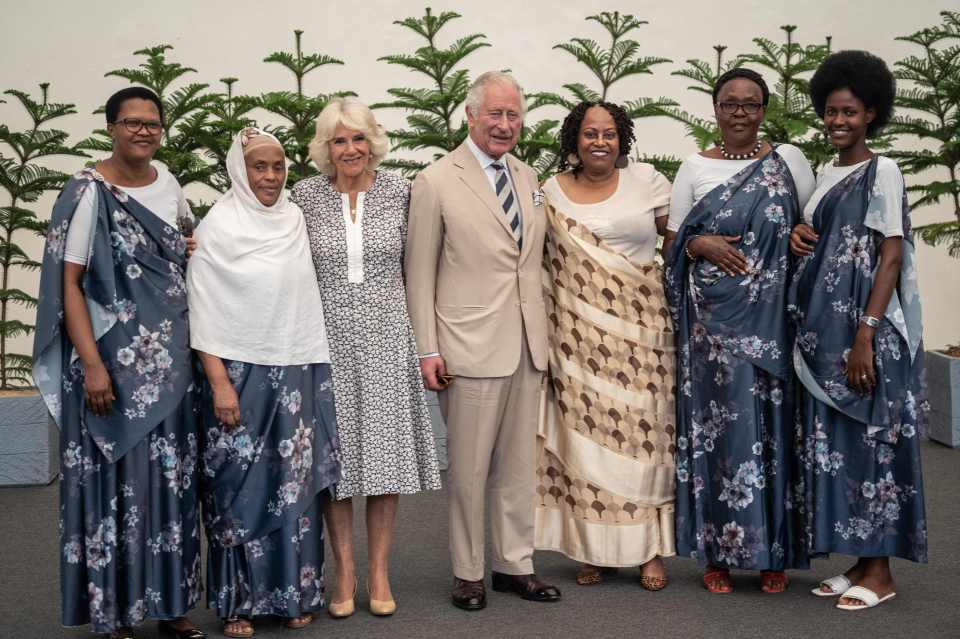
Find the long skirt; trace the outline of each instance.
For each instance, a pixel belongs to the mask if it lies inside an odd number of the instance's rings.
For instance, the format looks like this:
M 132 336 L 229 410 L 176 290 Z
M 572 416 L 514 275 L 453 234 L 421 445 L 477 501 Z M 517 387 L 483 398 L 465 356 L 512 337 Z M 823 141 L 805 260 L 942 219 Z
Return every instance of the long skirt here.
M 205 437 L 203 456 L 205 524 L 209 539 L 207 603 L 219 617 L 270 615 L 292 618 L 320 609 L 324 604 L 322 498 L 340 476 L 330 367 L 327 363 L 302 366 L 267 366 L 224 361 L 240 400 L 241 424 L 227 429 L 214 418 L 211 388 L 205 383 L 203 402 Z
M 122 626 L 137 626 L 146 619 L 171 620 L 184 615 L 198 603 L 202 592 L 197 487 L 198 442 L 196 433 L 195 394 L 192 387 L 186 392 L 177 409 L 115 463 L 108 463 L 84 426 L 81 366 L 76 365 L 69 371 L 71 392 L 65 394 L 60 437 L 61 582 L 62 622 L 68 626 L 90 624 L 93 632 L 108 633 Z
M 675 555 L 674 507 L 675 493 L 675 340 L 663 290 L 661 269 L 654 264 L 636 265 L 614 251 L 584 225 L 548 206 L 546 278 L 550 283 L 545 296 L 549 320 L 550 374 L 539 419 L 535 548 L 557 551 L 575 560 L 599 566 L 620 567 L 641 565 L 657 556 Z
M 810 566 L 803 540 L 802 523 L 803 490 L 798 457 L 794 450 L 795 403 L 792 383 L 785 382 L 725 349 L 723 340 L 696 330 L 689 346 L 681 345 L 681 358 L 689 358 L 690 377 L 678 391 L 678 404 L 684 404 L 677 425 L 677 554 L 694 557 L 702 564 L 754 570 L 780 570 Z
M 823 403 L 804 390 L 802 394 L 802 443 L 805 480 L 808 486 L 807 525 L 811 553 L 816 556 L 838 553 L 860 557 L 898 557 L 921 563 L 927 562 L 927 537 L 920 450 L 920 435 L 913 424 L 923 421 L 916 414 L 924 409 L 918 403 L 902 402 L 904 413 L 896 443 L 886 443 L 868 435 L 866 426 Z M 914 387 L 915 396 L 923 395 Z

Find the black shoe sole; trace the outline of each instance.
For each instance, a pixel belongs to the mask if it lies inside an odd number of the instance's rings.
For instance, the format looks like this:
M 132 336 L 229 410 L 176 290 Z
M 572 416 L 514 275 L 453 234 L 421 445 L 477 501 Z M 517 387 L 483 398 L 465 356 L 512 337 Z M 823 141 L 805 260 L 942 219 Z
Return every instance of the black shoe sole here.
M 492 590 L 499 592 L 507 592 L 516 594 L 525 600 L 541 603 L 551 603 L 560 601 L 561 596 L 542 598 L 535 595 L 529 595 L 524 592 L 520 592 L 514 587 L 514 583 L 510 575 L 495 573 L 492 576 Z
M 478 611 L 484 609 L 486 606 L 486 600 L 479 604 L 472 604 L 468 603 L 460 602 L 454 599 L 450 599 L 454 606 L 460 609 L 468 611 Z

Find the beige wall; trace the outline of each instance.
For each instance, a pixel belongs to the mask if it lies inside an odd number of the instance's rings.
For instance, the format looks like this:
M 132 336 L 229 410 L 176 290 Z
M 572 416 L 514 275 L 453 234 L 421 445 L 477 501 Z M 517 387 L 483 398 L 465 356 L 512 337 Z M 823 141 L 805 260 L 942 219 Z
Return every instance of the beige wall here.
M 409 51 L 420 43 L 412 33 L 391 23 L 410 15 L 419 15 L 426 3 L 377 0 L 346 2 L 275 0 L 269 2 L 168 0 L 164 2 L 126 4 L 103 1 L 2 0 L 0 87 L 34 91 L 38 82 L 51 81 L 53 100 L 76 102 L 79 113 L 60 122 L 77 141 L 101 124 L 101 117 L 90 113 L 125 81 L 102 76 L 107 70 L 136 64 L 131 51 L 161 42 L 175 45 L 171 58 L 200 71 L 187 78 L 213 84 L 226 75 L 241 78 L 236 90 L 251 93 L 290 88 L 292 79 L 282 67 L 261 63 L 269 51 L 292 49 L 293 28 L 304 29 L 305 52 L 322 52 L 346 61 L 346 66 L 325 68 L 309 78 L 306 90 L 318 92 L 351 89 L 370 102 L 386 99 L 386 89 L 393 86 L 422 86 L 419 77 L 376 60 L 382 55 Z M 479 51 L 467 60 L 473 74 L 492 68 L 510 68 L 527 90 L 555 90 L 564 83 L 591 80 L 569 55 L 550 47 L 573 36 L 587 36 L 605 43 L 605 33 L 585 16 L 603 10 L 631 12 L 651 23 L 635 33 L 644 55 L 668 57 L 676 62 L 657 67 L 654 75 L 630 78 L 615 87 L 610 98 L 617 100 L 664 95 L 678 100 L 686 110 L 706 117 L 710 101 L 685 89 L 685 80 L 668 75 L 688 58 L 712 59 L 712 44 L 727 44 L 731 53 L 751 50 L 751 37 L 780 38 L 779 24 L 797 24 L 797 38 L 806 43 L 821 42 L 826 35 L 833 35 L 834 48 L 865 48 L 892 62 L 913 51 L 910 46 L 892 39 L 939 21 L 938 13 L 953 3 L 948 0 L 913 0 L 909 3 L 886 0 L 803 3 L 792 0 L 652 2 L 531 0 L 490 5 L 436 0 L 429 3 L 435 11 L 454 10 L 465 16 L 447 27 L 444 40 L 476 32 L 485 33 L 493 46 Z M 927 346 L 933 347 L 960 340 L 960 262 L 947 257 L 945 250 L 919 247 Z M 646 152 L 684 156 L 696 150 L 679 125 L 664 119 L 650 119 L 638 123 L 639 147 Z M 24 122 L 17 106 L 0 103 L 0 121 L 19 128 Z M 914 224 L 948 219 L 946 207 L 924 209 L 915 213 Z M 386 127 L 401 125 L 402 113 L 385 110 L 378 115 Z M 18 274 L 14 285 L 35 288 L 37 276 Z M 53 195 L 42 199 L 37 209 L 47 215 Z M 187 191 L 191 197 L 212 197 L 198 186 Z M 39 255 L 39 243 L 27 239 L 23 242 Z M 72 161 L 51 164 L 69 170 L 77 165 Z M 17 349 L 30 351 L 27 339 L 15 343 Z M 533 118 L 560 115 L 545 111 Z

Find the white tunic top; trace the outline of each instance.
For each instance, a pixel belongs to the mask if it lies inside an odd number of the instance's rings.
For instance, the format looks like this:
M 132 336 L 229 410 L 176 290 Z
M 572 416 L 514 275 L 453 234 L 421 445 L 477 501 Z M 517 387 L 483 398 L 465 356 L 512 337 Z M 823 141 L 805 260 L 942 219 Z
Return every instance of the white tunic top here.
M 668 215 L 670 199 L 670 182 L 650 164 L 631 162 L 627 168 L 620 170 L 618 184 L 613 194 L 601 202 L 586 204 L 575 203 L 567 197 L 555 176 L 548 179 L 542 188 L 547 198 L 559 211 L 583 224 L 615 250 L 635 264 L 647 264 L 654 260 L 657 242 L 656 218 Z
M 904 233 L 902 221 L 902 198 L 904 190 L 904 179 L 897 164 L 887 157 L 879 156 L 876 174 L 875 190 L 886 202 L 885 210 L 892 213 L 884 217 L 886 224 L 884 231 L 884 237 L 902 237 Z M 816 188 L 803 210 L 803 220 L 810 225 L 817 207 L 827 192 L 858 168 L 864 165 L 868 160 L 857 164 L 846 166 L 833 166 L 832 164 L 825 166 L 817 177 Z
M 362 283 L 364 279 L 363 258 L 363 221 L 365 192 L 359 192 L 357 196 L 355 214 L 355 220 L 352 219 L 348 193 L 342 193 L 342 211 L 346 231 L 347 261 L 348 272 L 347 277 L 349 283 L 358 284 Z
M 697 153 L 685 158 L 675 178 L 670 203 L 668 230 L 676 232 L 696 203 L 708 193 L 734 175 L 757 160 L 731 160 L 707 158 Z M 777 146 L 776 150 L 786 163 L 795 182 L 800 208 L 805 205 L 815 189 L 815 178 L 808 161 L 798 147 L 787 144 Z
M 167 169 L 159 164 L 153 163 L 158 176 L 153 183 L 140 187 L 117 187 L 168 224 L 177 228 L 177 217 L 193 217 L 181 187 Z M 96 188 L 86 188 L 78 204 L 67 233 L 64 256 L 65 261 L 82 265 L 87 264 L 98 202 Z

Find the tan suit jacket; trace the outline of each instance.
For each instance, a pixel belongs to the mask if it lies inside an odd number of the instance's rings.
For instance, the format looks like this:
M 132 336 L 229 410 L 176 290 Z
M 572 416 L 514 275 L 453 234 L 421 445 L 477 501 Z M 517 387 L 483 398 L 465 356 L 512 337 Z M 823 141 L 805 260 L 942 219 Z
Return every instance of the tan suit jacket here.
M 518 366 L 524 328 L 533 365 L 542 372 L 547 366 L 547 332 L 541 270 L 545 223 L 542 205 L 535 206 L 534 194 L 540 189 L 534 170 L 510 154 L 505 157 L 522 213 L 522 249 L 517 245 L 500 204 L 480 164 L 466 143 L 417 174 L 411 193 L 408 238 L 405 251 L 406 288 L 409 311 L 420 354 L 437 352 L 444 358 L 448 374 L 470 377 L 502 377 L 512 375 Z

